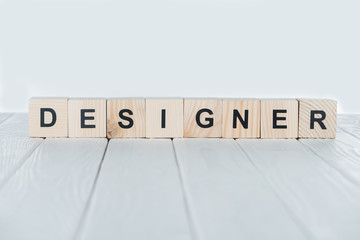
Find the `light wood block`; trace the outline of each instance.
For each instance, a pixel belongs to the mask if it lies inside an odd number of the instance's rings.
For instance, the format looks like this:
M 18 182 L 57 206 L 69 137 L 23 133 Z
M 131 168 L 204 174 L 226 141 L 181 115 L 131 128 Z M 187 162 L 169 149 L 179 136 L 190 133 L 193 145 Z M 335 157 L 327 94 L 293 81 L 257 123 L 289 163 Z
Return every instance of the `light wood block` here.
M 298 101 L 293 99 L 268 99 L 266 100 L 261 100 L 261 138 L 298 138 Z
M 221 137 L 222 125 L 222 99 L 184 99 L 184 136 L 189 138 L 193 137 L 198 138 Z
M 146 114 L 145 107 L 145 99 L 107 99 L 107 138 L 138 138 L 145 137 Z
M 69 130 L 69 137 L 106 137 L 106 99 L 69 99 L 68 104 Z
M 321 99 L 299 99 L 299 138 L 335 138 L 336 132 L 337 106 L 337 100 Z
M 183 137 L 183 99 L 146 99 L 146 138 L 172 138 Z
M 29 137 L 68 137 L 68 98 L 32 98 L 29 102 Z
M 223 138 L 260 138 L 260 100 L 250 99 L 223 99 L 223 112 L 222 135 Z

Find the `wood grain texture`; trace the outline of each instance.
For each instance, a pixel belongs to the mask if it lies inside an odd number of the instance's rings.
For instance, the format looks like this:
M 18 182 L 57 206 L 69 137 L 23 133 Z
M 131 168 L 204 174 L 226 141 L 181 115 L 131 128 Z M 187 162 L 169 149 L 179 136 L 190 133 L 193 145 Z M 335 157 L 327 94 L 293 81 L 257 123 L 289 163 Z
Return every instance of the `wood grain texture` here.
M 28 114 L 14 114 L 0 124 L 0 239 L 105 239 L 170 239 L 320 239 L 333 240 L 344 239 L 357 240 L 360 233 L 358 225 L 360 221 L 360 161 L 360 115 L 338 115 L 337 139 L 266 140 L 246 139 L 237 140 L 238 145 L 231 139 L 174 139 L 176 158 L 172 150 L 170 140 L 128 139 L 116 139 L 111 141 L 98 181 L 94 188 L 95 179 L 106 145 L 106 139 L 57 139 L 28 138 Z M 177 176 L 175 158 L 179 167 L 181 177 Z
M 0 127 L 3 122 L 4 122 L 13 115 L 15 114 L 12 113 L 0 113 Z
M 43 142 L 7 182 L 0 190 L 0 239 L 54 240 L 73 239 L 76 230 L 84 210 L 97 174 L 107 143 L 107 139 L 72 139 L 48 138 Z
M 223 112 L 222 135 L 223 138 L 260 138 L 260 100 L 242 99 L 223 99 Z M 234 121 L 234 113 L 235 109 L 239 113 L 243 120 L 246 121 L 245 111 L 248 111 L 248 119 L 246 128 L 241 124 L 239 120 L 236 120 L 236 129 L 233 125 Z
M 68 104 L 69 137 L 76 137 L 80 138 L 80 137 L 84 138 L 89 137 L 101 137 L 106 138 L 106 99 L 69 99 Z M 86 110 L 95 110 L 95 112 L 91 112 L 85 113 L 85 117 L 94 117 L 94 120 L 85 120 L 85 125 L 95 125 L 95 128 L 81 128 L 81 110 Z
M 323 160 L 336 169 L 345 177 L 352 182 L 360 187 L 360 139 L 357 138 L 340 129 L 338 129 L 336 141 L 329 139 L 301 139 L 298 141 L 313 151 L 313 153 L 320 157 Z
M 82 225 L 77 239 L 95 240 L 100 239 L 125 239 L 129 240 L 146 239 L 166 240 L 171 239 L 192 239 L 186 214 L 181 187 L 171 140 L 167 139 L 112 139 L 109 144 L 95 190 L 85 220 Z
M 265 100 L 261 100 L 261 138 L 298 138 L 298 101 L 293 99 L 267 99 Z M 286 120 L 280 120 L 276 121 L 277 125 L 286 126 L 286 128 L 274 128 L 273 119 L 274 110 L 285 110 L 287 113 L 278 113 L 277 117 L 284 118 L 285 116 Z
M 358 239 L 360 232 L 358 225 L 360 218 L 360 189 L 341 174 L 338 170 L 334 168 L 296 140 L 237 140 L 240 146 L 247 154 L 254 164 L 277 192 L 280 197 L 284 200 L 284 204 L 291 210 L 298 221 L 299 226 L 308 232 L 309 239 L 326 239 L 330 240 L 347 239 Z
M 146 138 L 170 138 L 183 137 L 183 99 L 146 99 Z M 165 125 L 163 125 L 161 120 L 162 116 L 162 110 L 165 110 Z
M 192 138 L 193 137 L 200 138 L 217 137 L 221 137 L 222 123 L 222 99 L 184 99 L 184 137 Z M 204 112 L 199 115 L 199 119 L 200 123 L 206 126 L 210 124 L 210 121 L 212 121 L 212 126 L 206 128 L 199 126 L 196 121 L 196 116 L 201 109 L 209 110 L 213 113 Z
M 145 133 L 146 120 L 145 99 L 107 99 L 107 138 L 138 138 L 145 137 L 146 131 Z M 130 128 L 124 128 L 120 127 L 119 122 L 122 122 L 125 126 L 129 126 L 129 121 L 120 118 L 119 113 L 122 110 L 131 110 L 131 115 L 129 112 L 123 113 L 125 117 L 130 117 L 133 122 L 133 126 Z
M 21 137 L 28 138 L 29 136 L 29 125 L 28 114 L 26 113 L 17 113 L 12 115 L 3 122 L 0 126 L 0 136 L 5 137 Z
M 343 115 L 345 114 L 339 114 L 337 120 L 337 131 L 340 128 L 350 134 L 360 139 L 360 115 L 358 114 L 349 114 Z
M 28 115 L 29 121 L 29 137 L 68 137 L 68 98 L 31 98 L 29 102 L 29 111 Z M 41 127 L 40 122 L 40 115 L 41 117 L 40 108 L 49 108 L 55 111 L 56 116 L 56 120 L 53 126 L 47 127 Z M 49 112 L 44 112 L 44 123 L 51 123 L 53 120 L 53 115 Z
M 299 138 L 324 138 L 328 139 L 335 138 L 336 130 L 337 108 L 337 101 L 333 100 L 325 99 L 298 99 L 299 103 Z M 313 130 L 311 127 L 310 122 L 311 111 L 315 111 L 323 111 L 326 115 L 325 119 L 321 121 L 324 125 L 325 129 L 321 127 L 318 122 L 314 122 Z M 314 117 L 319 118 L 318 114 L 315 114 Z
M 317 155 L 340 172 L 353 183 L 360 186 L 360 138 L 358 134 L 360 133 L 360 115 L 339 115 L 338 120 L 337 134 L 336 140 L 330 139 L 302 139 L 299 141 L 310 149 Z
M 14 114 L 6 113 L 0 113 L 0 119 L 3 119 L 2 123 L 0 123 L 0 189 L 11 177 L 17 170 L 26 160 L 39 145 L 43 142 L 43 138 L 28 138 L 28 114 L 22 114 L 18 113 Z
M 0 190 L 2 186 L 15 172 L 26 160 L 33 152 L 44 140 L 40 138 L 16 137 L 0 136 Z
M 338 114 L 337 123 L 338 127 L 340 127 L 344 129 L 346 128 L 350 128 L 359 129 L 360 121 L 360 114 Z
M 235 141 L 231 139 L 173 139 L 174 145 L 189 208 L 194 223 L 198 239 L 216 240 L 221 239 L 233 240 L 250 239 L 306 239 L 302 229 L 298 227 L 269 184 L 255 168 L 244 153 L 239 148 Z

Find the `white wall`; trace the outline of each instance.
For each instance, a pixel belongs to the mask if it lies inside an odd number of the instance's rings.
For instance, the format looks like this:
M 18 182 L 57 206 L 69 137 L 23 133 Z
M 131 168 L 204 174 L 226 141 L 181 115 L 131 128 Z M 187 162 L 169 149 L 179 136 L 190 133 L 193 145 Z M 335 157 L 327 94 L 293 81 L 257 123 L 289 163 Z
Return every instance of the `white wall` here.
M 0 0 L 0 111 L 27 111 L 28 98 L 32 96 L 108 97 L 121 96 L 247 97 L 303 97 L 334 98 L 339 100 L 339 111 L 349 113 L 359 112 L 360 48 L 360 0 L 354 0 L 203 0 L 104 0 Z

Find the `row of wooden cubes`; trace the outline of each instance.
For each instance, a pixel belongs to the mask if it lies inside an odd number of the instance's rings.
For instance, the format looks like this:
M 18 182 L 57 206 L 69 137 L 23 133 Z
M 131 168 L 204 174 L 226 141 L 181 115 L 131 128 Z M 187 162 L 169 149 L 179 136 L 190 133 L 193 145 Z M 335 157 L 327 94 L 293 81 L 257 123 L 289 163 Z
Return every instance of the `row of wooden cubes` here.
M 196 99 L 132 99 L 128 98 L 110 99 L 39 98 L 31 98 L 29 104 L 29 127 L 30 137 L 97 137 L 120 138 L 175 138 L 188 137 L 205 138 L 212 137 L 235 138 L 335 138 L 337 109 L 337 104 L 336 100 L 320 99 Z

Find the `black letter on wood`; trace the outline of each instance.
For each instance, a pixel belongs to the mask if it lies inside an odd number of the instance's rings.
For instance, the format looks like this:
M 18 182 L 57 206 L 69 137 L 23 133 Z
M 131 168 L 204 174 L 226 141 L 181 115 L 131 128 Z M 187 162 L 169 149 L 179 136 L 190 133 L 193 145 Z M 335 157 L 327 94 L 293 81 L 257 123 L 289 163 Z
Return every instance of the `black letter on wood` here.
M 120 118 L 129 122 L 127 125 L 124 125 L 121 121 L 119 122 L 118 123 L 121 128 L 128 129 L 132 127 L 134 123 L 132 118 L 125 116 L 124 113 L 126 113 L 130 115 L 133 115 L 133 112 L 129 109 L 123 109 L 119 112 L 119 116 Z
M 277 121 L 282 120 L 286 120 L 286 117 L 278 117 L 277 114 L 280 113 L 287 113 L 287 110 L 284 109 L 280 110 L 275 110 L 274 108 L 273 113 L 273 128 L 276 129 L 287 129 L 287 125 L 279 125 L 278 126 Z
M 208 114 L 212 115 L 214 113 L 209 109 L 201 109 L 197 112 L 196 117 L 196 123 L 202 128 L 208 128 L 212 127 L 214 123 L 214 119 L 212 118 L 204 118 L 206 119 L 204 120 L 209 122 L 206 124 L 202 124 L 200 121 L 200 115 L 204 112 L 208 113 Z
M 316 122 L 320 125 L 321 129 L 326 129 L 326 127 L 322 121 L 326 118 L 326 113 L 324 111 L 320 110 L 311 110 L 310 115 L 310 129 L 314 129 L 314 123 Z M 319 114 L 322 116 L 319 118 L 315 118 L 315 114 Z
M 87 120 L 93 120 L 96 118 L 93 116 L 85 116 L 85 113 L 90 112 L 95 112 L 95 109 L 81 109 L 81 128 L 95 128 L 95 125 L 86 125 L 85 122 Z
M 56 116 L 56 112 L 51 108 L 40 108 L 40 126 L 43 127 L 52 127 L 55 123 L 57 118 Z M 52 116 L 52 121 L 49 123 L 45 123 L 45 112 L 50 112 Z
M 164 109 L 162 109 L 161 114 L 161 128 L 165 128 L 166 126 L 166 110 Z
M 237 119 L 239 120 L 244 129 L 248 129 L 248 110 L 245 110 L 245 120 L 242 118 L 238 110 L 234 109 L 233 112 L 233 128 L 236 129 L 237 127 Z

